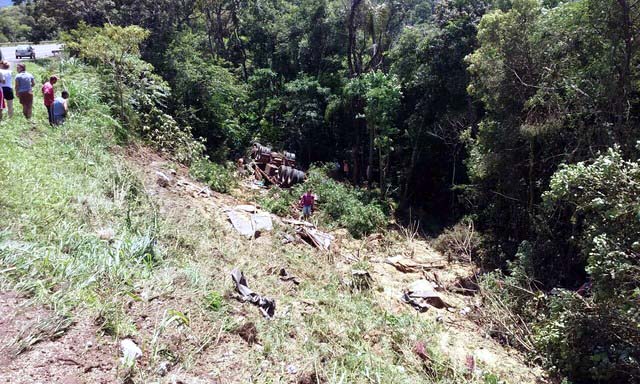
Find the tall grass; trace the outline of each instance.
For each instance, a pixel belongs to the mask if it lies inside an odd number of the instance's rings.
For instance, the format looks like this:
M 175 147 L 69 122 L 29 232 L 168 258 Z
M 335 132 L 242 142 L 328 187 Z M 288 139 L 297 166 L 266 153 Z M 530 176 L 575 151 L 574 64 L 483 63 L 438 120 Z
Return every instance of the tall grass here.
M 148 273 L 160 257 L 155 242 L 157 227 L 153 205 L 141 191 L 141 185 L 110 150 L 115 146 L 115 132 L 118 126 L 110 117 L 107 107 L 100 103 L 98 84 L 93 74 L 77 63 L 64 63 L 63 67 L 47 68 L 32 65 L 28 68 L 38 79 L 52 73 L 62 73 L 61 85 L 70 91 L 70 116 L 63 126 L 53 128 L 48 125 L 40 96 L 36 91 L 33 124 L 28 123 L 18 112 L 11 120 L 4 119 L 0 125 L 0 261 L 4 272 L 0 275 L 0 288 L 24 291 L 61 312 L 68 312 L 83 307 L 115 319 L 104 318 L 104 324 L 117 331 L 120 316 L 117 304 L 118 295 L 130 290 L 135 279 Z

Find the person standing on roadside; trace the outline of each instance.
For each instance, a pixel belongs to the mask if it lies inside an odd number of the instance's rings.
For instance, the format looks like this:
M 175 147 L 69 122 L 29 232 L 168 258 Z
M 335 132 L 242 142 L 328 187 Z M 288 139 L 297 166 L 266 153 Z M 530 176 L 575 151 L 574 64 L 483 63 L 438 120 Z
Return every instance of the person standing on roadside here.
M 54 86 L 57 82 L 58 79 L 57 76 L 51 76 L 47 82 L 45 82 L 42 88 L 42 91 L 44 99 L 44 104 L 47 110 L 48 114 L 48 118 L 50 125 L 54 126 L 53 108 L 53 104 L 55 99 L 55 95 Z
M 16 94 L 22 106 L 24 117 L 31 120 L 33 107 L 33 88 L 35 85 L 35 79 L 30 73 L 26 72 L 26 67 L 24 63 L 19 63 L 17 66 L 17 71 L 18 73 L 15 78 L 15 86 Z
M 13 117 L 13 104 L 14 94 L 12 84 L 12 74 L 9 63 L 6 61 L 0 61 L 0 88 L 4 95 L 4 99 L 7 109 L 9 118 Z

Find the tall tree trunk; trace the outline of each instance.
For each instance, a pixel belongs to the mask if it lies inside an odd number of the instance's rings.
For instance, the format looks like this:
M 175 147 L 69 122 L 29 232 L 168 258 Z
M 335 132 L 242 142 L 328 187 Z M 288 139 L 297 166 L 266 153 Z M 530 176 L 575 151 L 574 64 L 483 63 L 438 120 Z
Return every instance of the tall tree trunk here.
M 362 1 L 363 0 L 352 0 L 349 13 L 348 20 L 348 41 L 347 52 L 350 75 L 354 77 L 361 73 L 360 67 L 357 61 L 356 48 L 356 34 L 357 30 L 356 21 L 356 17 L 358 12 L 358 8 Z
M 384 160 L 382 152 L 382 148 L 378 147 L 379 165 L 379 178 L 380 190 L 384 197 L 385 193 L 385 173 Z
M 374 154 L 375 130 L 375 126 L 371 126 L 369 129 L 369 152 L 367 170 L 367 177 L 368 189 L 372 189 L 371 188 L 373 177 L 373 172 Z

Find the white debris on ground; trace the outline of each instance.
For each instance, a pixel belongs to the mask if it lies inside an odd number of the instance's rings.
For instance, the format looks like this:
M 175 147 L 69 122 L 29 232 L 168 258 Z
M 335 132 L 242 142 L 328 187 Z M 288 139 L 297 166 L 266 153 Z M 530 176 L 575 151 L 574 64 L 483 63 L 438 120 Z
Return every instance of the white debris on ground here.
M 142 356 L 142 351 L 133 340 L 129 339 L 123 339 L 120 344 L 123 355 L 121 359 L 122 364 L 126 366 L 131 367 L 134 365 L 136 360 Z
M 248 238 L 254 238 L 259 233 L 273 230 L 273 225 L 270 213 L 259 211 L 255 206 L 247 205 L 238 205 L 226 213 L 231 223 L 238 233 Z

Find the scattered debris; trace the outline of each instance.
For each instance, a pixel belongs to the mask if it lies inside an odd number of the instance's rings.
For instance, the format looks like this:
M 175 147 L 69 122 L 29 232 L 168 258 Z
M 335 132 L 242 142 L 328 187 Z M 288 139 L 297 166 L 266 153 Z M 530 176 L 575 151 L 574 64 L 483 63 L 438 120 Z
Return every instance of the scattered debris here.
M 436 285 L 430 281 L 424 280 L 419 280 L 414 282 L 409 289 L 405 291 L 402 297 L 402 301 L 413 306 L 418 311 L 423 312 L 429 309 L 429 307 L 442 308 L 448 307 L 447 305 L 435 291 Z
M 446 266 L 443 264 L 432 264 L 420 263 L 402 256 L 398 255 L 399 256 L 388 257 L 384 262 L 393 266 L 401 272 L 406 273 L 413 273 L 422 271 L 426 269 L 437 268 L 443 268 Z
M 237 232 L 246 237 L 251 238 L 255 235 L 255 231 L 252 224 L 250 216 L 234 210 L 227 212 L 227 214 L 233 226 Z
M 478 274 L 476 271 L 473 275 L 460 277 L 456 282 L 447 288 L 450 291 L 459 294 L 468 296 L 472 296 L 477 293 L 479 288 L 478 286 L 477 279 Z
M 240 210 L 251 213 L 255 213 L 258 211 L 256 207 L 252 205 L 238 205 L 233 209 L 238 210 Z
M 226 213 L 233 226 L 241 235 L 249 238 L 253 238 L 260 232 L 273 230 L 273 225 L 270 213 L 260 212 L 254 206 L 241 205 L 236 207 Z
M 298 370 L 296 366 L 292 364 L 290 364 L 286 366 L 286 370 L 288 374 L 297 374 Z
M 467 306 L 463 308 L 459 311 L 460 315 L 465 316 L 471 312 L 471 308 Z
M 156 181 L 158 185 L 164 188 L 167 188 L 171 183 L 171 178 L 162 172 L 158 171 L 156 171 L 157 180 Z
M 163 361 L 161 362 L 160 362 L 156 370 L 156 372 L 159 376 L 163 377 L 166 376 L 169 371 L 171 364 L 171 363 L 167 361 Z
M 371 288 L 373 284 L 373 279 L 369 272 L 364 270 L 352 270 L 352 274 L 351 287 L 354 290 L 360 291 L 367 290 Z
M 251 219 L 253 227 L 256 232 L 269 231 L 273 230 L 273 225 L 270 214 L 266 213 L 256 213 L 251 215 Z
M 306 241 L 310 244 L 318 248 L 328 251 L 331 245 L 331 241 L 333 240 L 333 236 L 327 233 L 322 232 L 314 228 L 306 227 L 297 227 L 296 232 L 302 239 Z
M 109 242 L 113 240 L 115 236 L 115 231 L 111 228 L 104 228 L 97 231 L 98 236 L 100 240 L 108 241 Z
M 279 274 L 281 282 L 282 281 L 290 281 L 294 283 L 294 284 L 299 286 L 300 282 L 297 276 L 289 275 L 285 268 L 281 268 Z
M 203 187 L 195 184 L 185 179 L 181 178 L 176 183 L 176 185 L 183 187 L 189 191 L 194 195 L 201 196 L 208 198 L 214 195 L 208 186 Z
M 344 254 L 342 255 L 345 261 L 346 262 L 351 264 L 360 261 L 360 259 L 359 255 L 347 254 Z M 359 250 L 358 253 L 359 254 Z
M 256 327 L 253 322 L 248 322 L 237 328 L 237 329 L 233 332 L 237 334 L 250 345 L 254 344 L 259 343 L 258 336 L 258 332 Z
M 315 225 L 307 221 L 304 221 L 292 219 L 286 219 L 286 218 L 282 220 L 284 223 L 291 224 L 295 226 L 302 226 L 311 227 L 315 227 Z
M 123 355 L 121 361 L 123 365 L 130 367 L 134 365 L 136 360 L 142 356 L 142 351 L 136 344 L 133 340 L 129 339 L 123 339 L 120 344 Z
M 281 233 L 279 233 L 279 237 L 281 238 L 282 244 L 287 244 L 292 243 L 296 241 L 295 237 L 287 233 L 283 232 Z
M 263 297 L 252 291 L 248 286 L 245 278 L 243 274 L 239 269 L 236 268 L 230 273 L 237 290 L 242 296 L 242 301 L 248 301 L 259 307 L 264 316 L 270 319 L 274 316 L 276 304 L 274 300 L 266 297 Z

